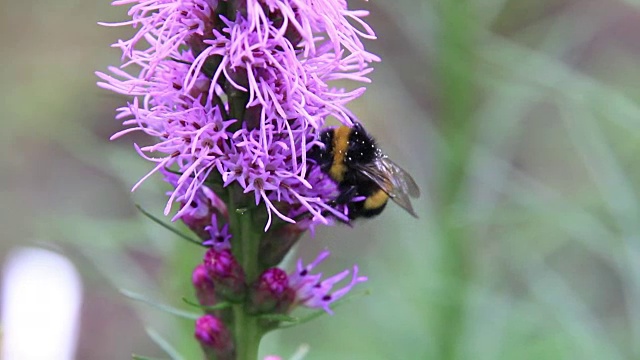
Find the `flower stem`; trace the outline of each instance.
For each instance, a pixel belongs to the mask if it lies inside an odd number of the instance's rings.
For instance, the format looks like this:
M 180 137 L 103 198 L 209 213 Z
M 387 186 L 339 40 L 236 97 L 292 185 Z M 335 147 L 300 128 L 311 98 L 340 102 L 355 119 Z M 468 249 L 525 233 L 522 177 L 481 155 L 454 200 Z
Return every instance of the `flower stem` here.
M 460 220 L 465 214 L 466 184 L 475 130 L 473 118 L 474 85 L 473 76 L 473 18 L 472 9 L 468 1 L 463 0 L 458 2 L 440 1 L 440 11 L 442 19 L 440 50 L 440 77 L 442 92 L 441 128 L 445 141 L 445 148 L 439 151 L 440 157 L 438 167 L 438 189 L 439 199 L 438 220 L 441 236 L 440 272 L 446 280 L 441 290 L 447 302 L 439 305 L 435 322 L 439 348 L 438 359 L 448 360 L 458 358 L 464 334 L 466 301 L 470 279 L 468 240 L 471 233 L 468 227 L 460 225 Z
M 236 342 L 237 358 L 239 360 L 256 360 L 258 357 L 258 352 L 260 341 L 262 336 L 262 332 L 258 324 L 258 318 L 250 315 L 246 313 L 243 305 L 239 304 L 234 306 L 233 312 L 234 316 L 234 329 Z
M 234 255 L 243 268 L 245 273 L 247 283 L 250 284 L 259 276 L 258 257 L 259 244 L 262 234 L 259 230 L 256 230 L 253 218 L 253 211 L 249 210 L 239 211 L 234 205 L 234 196 L 230 195 L 230 221 L 235 239 L 233 247 Z M 233 310 L 233 321 L 234 335 L 237 355 L 235 359 L 242 360 L 256 360 L 258 357 L 258 351 L 261 338 L 265 331 L 261 327 L 258 322 L 258 318 L 247 313 L 244 303 L 234 305 Z
M 258 253 L 260 241 L 262 234 L 259 230 L 257 232 L 253 220 L 253 211 L 249 210 L 237 215 L 240 225 L 239 240 L 242 242 L 241 253 L 237 255 L 241 265 L 243 266 L 248 283 L 253 282 L 258 276 Z

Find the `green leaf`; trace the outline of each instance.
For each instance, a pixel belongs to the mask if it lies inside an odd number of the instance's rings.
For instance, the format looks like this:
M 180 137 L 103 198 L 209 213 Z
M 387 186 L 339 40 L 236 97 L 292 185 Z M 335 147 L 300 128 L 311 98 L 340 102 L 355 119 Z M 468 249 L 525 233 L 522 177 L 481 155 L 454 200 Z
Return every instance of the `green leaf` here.
M 184 302 L 189 305 L 207 311 L 212 311 L 219 310 L 231 307 L 233 304 L 229 302 L 222 302 L 212 306 L 207 306 L 201 305 L 184 297 L 182 297 L 183 302 Z
M 134 354 L 132 354 L 132 360 L 161 360 L 157 358 L 153 358 L 140 355 Z
M 297 318 L 293 317 L 289 317 L 294 320 L 280 320 L 283 321 L 290 321 L 289 323 L 280 325 L 275 329 L 282 329 L 291 327 L 305 323 L 317 318 L 323 315 L 328 314 L 323 310 L 317 310 L 305 316 L 299 317 Z M 370 290 L 366 290 L 358 293 L 350 294 L 339 300 L 335 302 L 331 308 L 332 310 L 340 306 L 349 302 L 354 298 L 362 296 L 370 295 Z
M 293 317 L 288 315 L 282 314 L 263 314 L 256 316 L 259 318 L 264 320 L 273 321 L 277 321 L 296 322 L 300 320 L 300 318 L 298 317 Z
M 163 350 L 167 353 L 172 360 L 184 360 L 184 356 L 180 355 L 173 345 L 172 345 L 165 339 L 156 331 L 150 327 L 146 327 L 145 329 L 150 338 Z
M 145 303 L 159 309 L 174 315 L 187 319 L 194 320 L 198 319 L 202 315 L 182 310 L 168 305 L 156 302 L 141 295 L 137 293 L 124 289 L 118 290 L 125 296 L 133 300 Z
M 207 247 L 199 241 L 188 236 L 177 230 L 151 214 L 145 210 L 138 204 L 135 204 L 136 208 L 140 211 L 146 216 L 153 221 L 167 229 L 186 240 L 192 243 L 202 247 Z

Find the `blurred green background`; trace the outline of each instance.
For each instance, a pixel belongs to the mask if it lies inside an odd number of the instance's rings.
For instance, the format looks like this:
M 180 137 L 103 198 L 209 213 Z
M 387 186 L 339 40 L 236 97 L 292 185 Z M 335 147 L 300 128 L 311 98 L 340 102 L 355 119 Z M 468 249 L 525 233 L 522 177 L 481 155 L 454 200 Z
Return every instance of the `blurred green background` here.
M 636 164 L 640 147 L 640 1 L 604 0 L 350 1 L 350 7 L 371 10 L 368 20 L 380 38 L 366 46 L 382 57 L 367 93 L 352 108 L 388 154 L 412 173 L 424 191 L 416 205 L 417 221 L 393 205 L 374 221 L 362 221 L 353 229 L 343 226 L 319 229 L 316 238 L 305 237 L 297 252 L 308 261 L 322 248 L 329 248 L 334 255 L 323 267 L 328 273 L 358 263 L 371 281 L 360 287 L 372 292 L 338 308 L 335 315 L 265 337 L 261 352 L 289 357 L 302 344 L 309 344 L 309 359 L 640 359 L 640 168 Z M 98 27 L 95 22 L 126 20 L 126 8 L 111 7 L 107 1 L 0 1 L 0 103 L 2 122 L 0 133 L 0 259 L 17 246 L 30 245 L 46 247 L 67 255 L 80 270 L 85 288 L 77 359 L 127 359 L 132 352 L 167 358 L 145 332 L 147 325 L 171 341 L 188 358 L 200 358 L 190 323 L 124 297 L 117 289 L 128 289 L 182 308 L 181 296 L 190 296 L 189 274 L 202 252 L 140 216 L 134 202 L 159 215 L 166 199 L 164 186 L 156 176 L 131 197 L 129 189 L 151 166 L 133 152 L 132 141 L 150 141 L 130 135 L 111 143 L 107 138 L 122 127 L 113 117 L 124 99 L 96 88 L 93 72 L 119 63 L 119 52 L 108 45 L 132 34 L 131 29 Z

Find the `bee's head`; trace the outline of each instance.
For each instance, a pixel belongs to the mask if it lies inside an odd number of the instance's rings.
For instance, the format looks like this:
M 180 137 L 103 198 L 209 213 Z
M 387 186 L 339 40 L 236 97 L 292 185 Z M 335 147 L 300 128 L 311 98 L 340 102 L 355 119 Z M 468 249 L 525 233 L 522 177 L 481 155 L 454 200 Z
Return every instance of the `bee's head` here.
M 333 133 L 333 129 L 329 129 L 321 132 L 318 139 L 321 144 L 317 144 L 311 148 L 307 154 L 308 158 L 313 160 L 319 165 L 326 171 L 331 164 L 333 159 L 332 150 Z

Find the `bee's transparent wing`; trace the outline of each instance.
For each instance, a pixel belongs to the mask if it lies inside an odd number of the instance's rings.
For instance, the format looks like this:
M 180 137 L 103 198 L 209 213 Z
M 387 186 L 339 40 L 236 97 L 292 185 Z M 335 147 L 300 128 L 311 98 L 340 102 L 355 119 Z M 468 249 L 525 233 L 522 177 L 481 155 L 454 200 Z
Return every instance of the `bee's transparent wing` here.
M 417 218 L 409 197 L 415 198 L 420 196 L 420 191 L 414 179 L 404 170 L 384 155 L 378 158 L 372 163 L 359 167 L 360 172 L 372 180 L 384 191 L 388 194 L 390 198 L 413 216 Z

